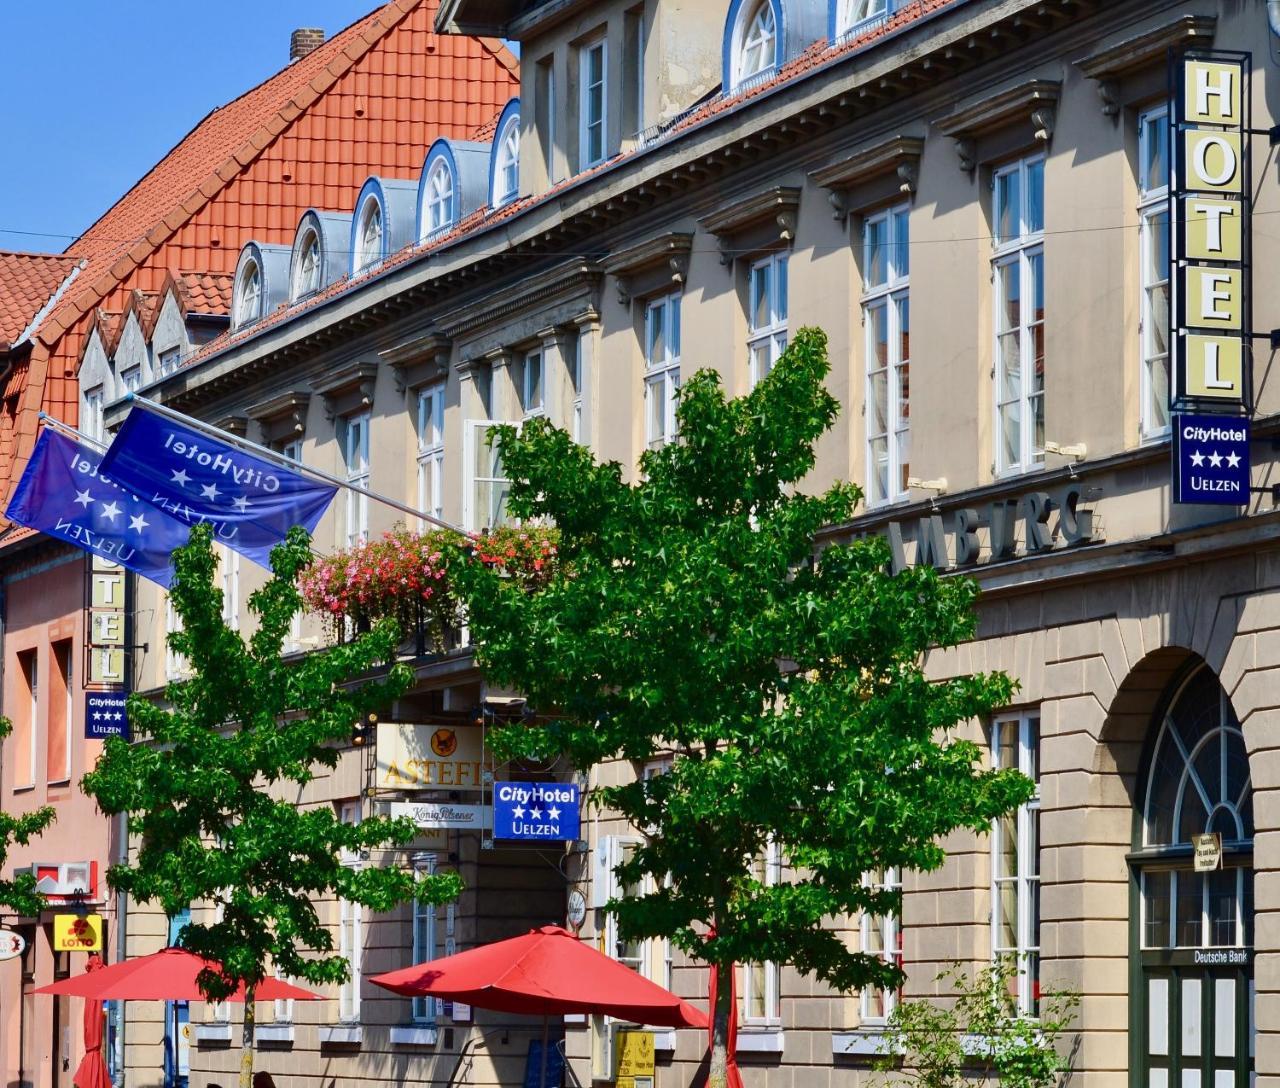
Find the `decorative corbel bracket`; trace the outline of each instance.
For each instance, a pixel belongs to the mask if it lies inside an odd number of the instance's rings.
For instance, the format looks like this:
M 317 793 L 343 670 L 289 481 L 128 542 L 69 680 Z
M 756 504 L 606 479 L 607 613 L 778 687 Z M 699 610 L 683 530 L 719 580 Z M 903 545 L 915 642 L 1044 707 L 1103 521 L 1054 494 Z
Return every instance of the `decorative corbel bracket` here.
M 701 226 L 718 239 L 721 265 L 731 266 L 741 247 L 740 243 L 746 240 L 751 243 L 748 248 L 765 248 L 778 242 L 791 242 L 795 235 L 801 187 L 779 186 L 751 196 L 719 209 L 699 221 Z
M 299 438 L 305 433 L 307 412 L 312 392 L 304 390 L 293 390 L 247 408 L 245 416 L 258 422 L 267 443 L 289 441 Z
M 321 394 L 324 402 L 326 419 L 331 422 L 340 415 L 344 415 L 372 407 L 378 364 L 370 361 L 356 361 L 320 377 L 312 383 L 316 391 Z
M 379 358 L 392 368 L 397 392 L 402 395 L 431 381 L 444 377 L 448 372 L 452 341 L 437 331 L 433 330 L 379 352 Z
M 920 138 L 899 135 L 861 150 L 833 164 L 811 172 L 809 176 L 818 185 L 828 190 L 828 199 L 834 210 L 834 218 L 843 222 L 856 206 L 852 190 L 890 174 L 897 175 L 899 192 L 908 195 L 915 193 L 924 141 Z
M 605 273 L 614 277 L 618 300 L 623 307 L 629 306 L 633 298 L 667 289 L 673 285 L 683 285 L 687 277 L 693 234 L 689 232 L 670 232 L 618 251 L 604 258 L 601 264 Z
M 1051 140 L 1054 128 L 1056 108 L 1061 89 L 1061 81 L 1031 80 L 989 96 L 956 111 L 937 123 L 938 132 L 953 139 L 961 170 L 973 174 L 978 164 L 977 138 L 989 132 L 1031 122 L 1033 141 L 1046 144 Z
M 1179 50 L 1188 46 L 1203 47 L 1212 44 L 1216 28 L 1216 17 L 1211 15 L 1183 15 L 1153 29 L 1096 50 L 1075 62 L 1076 67 L 1088 78 L 1096 81 L 1102 112 L 1106 116 L 1118 121 L 1123 105 L 1121 83 L 1125 78 L 1146 69 L 1157 68 L 1166 64 L 1170 49 Z

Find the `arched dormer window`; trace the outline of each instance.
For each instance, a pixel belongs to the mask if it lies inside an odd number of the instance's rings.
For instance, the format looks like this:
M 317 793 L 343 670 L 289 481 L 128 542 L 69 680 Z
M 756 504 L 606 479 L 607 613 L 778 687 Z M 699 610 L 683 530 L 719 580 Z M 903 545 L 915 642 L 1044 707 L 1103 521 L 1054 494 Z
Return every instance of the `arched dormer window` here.
M 781 38 L 780 18 L 777 8 L 779 0 L 738 0 L 731 6 L 730 21 L 728 79 L 730 92 L 736 90 L 776 69 L 779 61 Z
M 313 230 L 309 230 L 303 236 L 295 248 L 294 262 L 292 271 L 291 298 L 297 300 L 314 293 L 319 289 L 321 276 L 321 252 L 319 235 Z
M 499 120 L 493 145 L 490 190 L 490 207 L 497 208 L 509 203 L 519 195 L 520 116 L 518 99 L 513 99 L 504 110 Z
M 251 324 L 261 318 L 262 288 L 262 271 L 257 261 L 250 259 L 243 262 L 235 283 L 233 302 L 233 327 L 238 328 Z
M 887 12 L 890 0 L 836 0 L 835 38 L 843 37 Z
M 431 166 L 426 181 L 426 189 L 424 197 L 423 220 L 426 235 L 430 236 L 447 229 L 453 225 L 454 187 L 453 173 L 446 159 L 440 156 Z
M 384 247 L 384 224 L 381 204 L 375 196 L 370 196 L 365 201 L 361 210 L 357 229 L 355 271 L 368 268 L 382 259 Z

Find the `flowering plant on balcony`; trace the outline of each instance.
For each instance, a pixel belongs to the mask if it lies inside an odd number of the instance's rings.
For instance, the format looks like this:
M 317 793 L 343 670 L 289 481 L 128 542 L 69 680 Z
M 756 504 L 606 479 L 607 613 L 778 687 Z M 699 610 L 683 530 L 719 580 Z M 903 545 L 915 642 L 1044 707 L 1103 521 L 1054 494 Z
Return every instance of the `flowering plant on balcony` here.
M 466 623 L 461 605 L 449 582 L 449 566 L 466 554 L 467 537 L 451 530 L 439 529 L 418 533 L 399 527 L 377 538 L 327 557 L 318 557 L 299 577 L 299 587 L 306 608 L 331 620 L 338 639 L 351 630 L 363 630 L 384 617 L 396 618 L 405 639 L 417 635 L 423 650 L 438 651 L 448 647 L 452 635 Z M 552 529 L 537 527 L 499 527 L 471 541 L 471 556 L 534 589 L 542 586 L 549 577 L 557 556 L 557 533 Z

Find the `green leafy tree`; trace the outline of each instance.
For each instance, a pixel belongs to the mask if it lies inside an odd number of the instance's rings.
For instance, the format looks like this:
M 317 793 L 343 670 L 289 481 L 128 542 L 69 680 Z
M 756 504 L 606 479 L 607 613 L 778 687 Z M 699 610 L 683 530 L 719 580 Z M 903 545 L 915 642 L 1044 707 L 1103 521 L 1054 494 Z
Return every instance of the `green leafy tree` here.
M 898 911 L 901 895 L 864 885 L 864 874 L 891 868 L 932 871 L 945 860 L 940 839 L 961 826 L 980 831 L 1029 796 L 1031 784 L 1017 773 L 982 770 L 980 749 L 950 729 L 1009 701 L 1014 685 L 998 673 L 930 682 L 921 667 L 926 651 L 973 637 L 976 584 L 922 567 L 888 574 L 889 550 L 878 537 L 817 547 L 819 532 L 853 517 L 861 492 L 845 482 L 815 496 L 798 488 L 815 463 L 814 444 L 836 418 L 837 404 L 822 384 L 828 371 L 825 335 L 802 329 L 769 376 L 744 398 L 728 399 L 714 372 L 698 372 L 679 392 L 679 442 L 642 455 L 637 482 L 628 484 L 618 463 L 602 463 L 545 420 L 497 429 L 495 440 L 511 484 L 509 512 L 521 519 L 552 519 L 560 532 L 560 566 L 536 593 L 478 562 L 456 572 L 481 666 L 494 682 L 522 691 L 549 721 L 539 728 L 514 728 L 497 738 L 506 756 L 565 754 L 580 768 L 615 759 L 639 761 L 674 752 L 670 773 L 601 790 L 596 798 L 649 835 L 618 872 L 628 886 L 650 877 L 653 892 L 612 902 L 624 938 L 663 936 L 712 965 L 768 960 L 792 965 L 843 990 L 900 984 L 900 972 L 885 961 L 850 951 L 828 924 L 834 915 Z M 710 1084 L 724 1084 L 730 990 L 721 986 L 714 1018 Z M 770 886 L 758 878 L 753 861 L 775 843 L 791 869 L 787 881 Z
M 13 815 L 0 811 L 0 873 L 7 871 L 8 852 L 14 844 L 25 846 L 55 821 L 55 810 L 50 806 L 44 806 L 29 813 Z M 7 909 L 20 916 L 38 916 L 45 905 L 44 897 L 37 891 L 35 876 L 29 872 L 16 874 L 11 880 L 0 877 L 0 908 Z M 9 719 L 0 717 L 0 743 L 12 733 L 12 725 Z
M 1036 1018 L 1027 1018 L 1019 1013 L 1016 996 L 1016 966 L 1012 957 L 1002 957 L 971 975 L 957 964 L 939 974 L 936 981 L 950 986 L 954 993 L 945 1003 L 926 1000 L 903 1001 L 890 1016 L 882 1043 L 883 1056 L 874 1064 L 884 1086 L 913 1085 L 917 1088 L 960 1088 L 994 1078 L 1003 1088 L 1050 1088 L 1070 1069 L 1070 1057 L 1061 1053 L 1060 1044 L 1072 1027 L 1080 995 L 1067 989 L 1046 988 L 1040 991 Z
M 95 770 L 81 784 L 106 814 L 128 813 L 129 831 L 139 843 L 133 864 L 112 866 L 107 880 L 140 902 L 157 902 L 170 917 L 196 900 L 222 905 L 222 919 L 212 924 L 188 924 L 179 937 L 184 946 L 221 964 L 221 971 L 203 970 L 199 985 L 210 1001 L 226 997 L 243 982 L 246 993 L 240 1084 L 250 1088 L 253 1064 L 254 992 L 273 964 L 283 974 L 318 985 L 347 979 L 348 961 L 333 954 L 333 939 L 314 909 L 316 900 L 331 895 L 381 912 L 413 897 L 436 904 L 457 896 L 461 884 L 453 873 L 417 878 L 404 868 L 346 867 L 340 853 L 408 843 L 417 833 L 412 821 L 373 817 L 354 825 L 342 823 L 330 806 L 298 807 L 281 786 L 303 787 L 320 767 L 333 768 L 355 724 L 405 691 L 412 676 L 404 666 L 392 666 L 383 682 L 349 682 L 393 657 L 399 634 L 390 620 L 344 645 L 291 662 L 282 660 L 281 648 L 300 601 L 295 578 L 310 560 L 307 534 L 296 527 L 271 556 L 274 578 L 249 597 L 249 610 L 259 617 L 259 627 L 248 641 L 224 624 L 209 529 L 194 528 L 189 545 L 174 552 L 176 575 L 170 595 L 183 623 L 168 644 L 188 659 L 193 675 L 167 687 L 168 710 L 132 695 L 127 709 L 140 743 L 110 739 Z

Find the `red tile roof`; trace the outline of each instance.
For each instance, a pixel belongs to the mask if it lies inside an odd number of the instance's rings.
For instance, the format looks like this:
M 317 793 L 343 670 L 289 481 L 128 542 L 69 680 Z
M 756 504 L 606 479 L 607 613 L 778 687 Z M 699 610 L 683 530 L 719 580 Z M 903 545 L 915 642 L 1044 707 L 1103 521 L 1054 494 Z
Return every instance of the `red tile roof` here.
M 65 255 L 22 253 L 0 251 L 0 343 L 11 343 L 26 330 L 35 316 L 50 300 L 76 265 L 76 259 Z
M 234 277 L 230 274 L 187 273 L 176 277 L 173 281 L 185 314 L 192 314 L 226 316 L 230 311 Z

